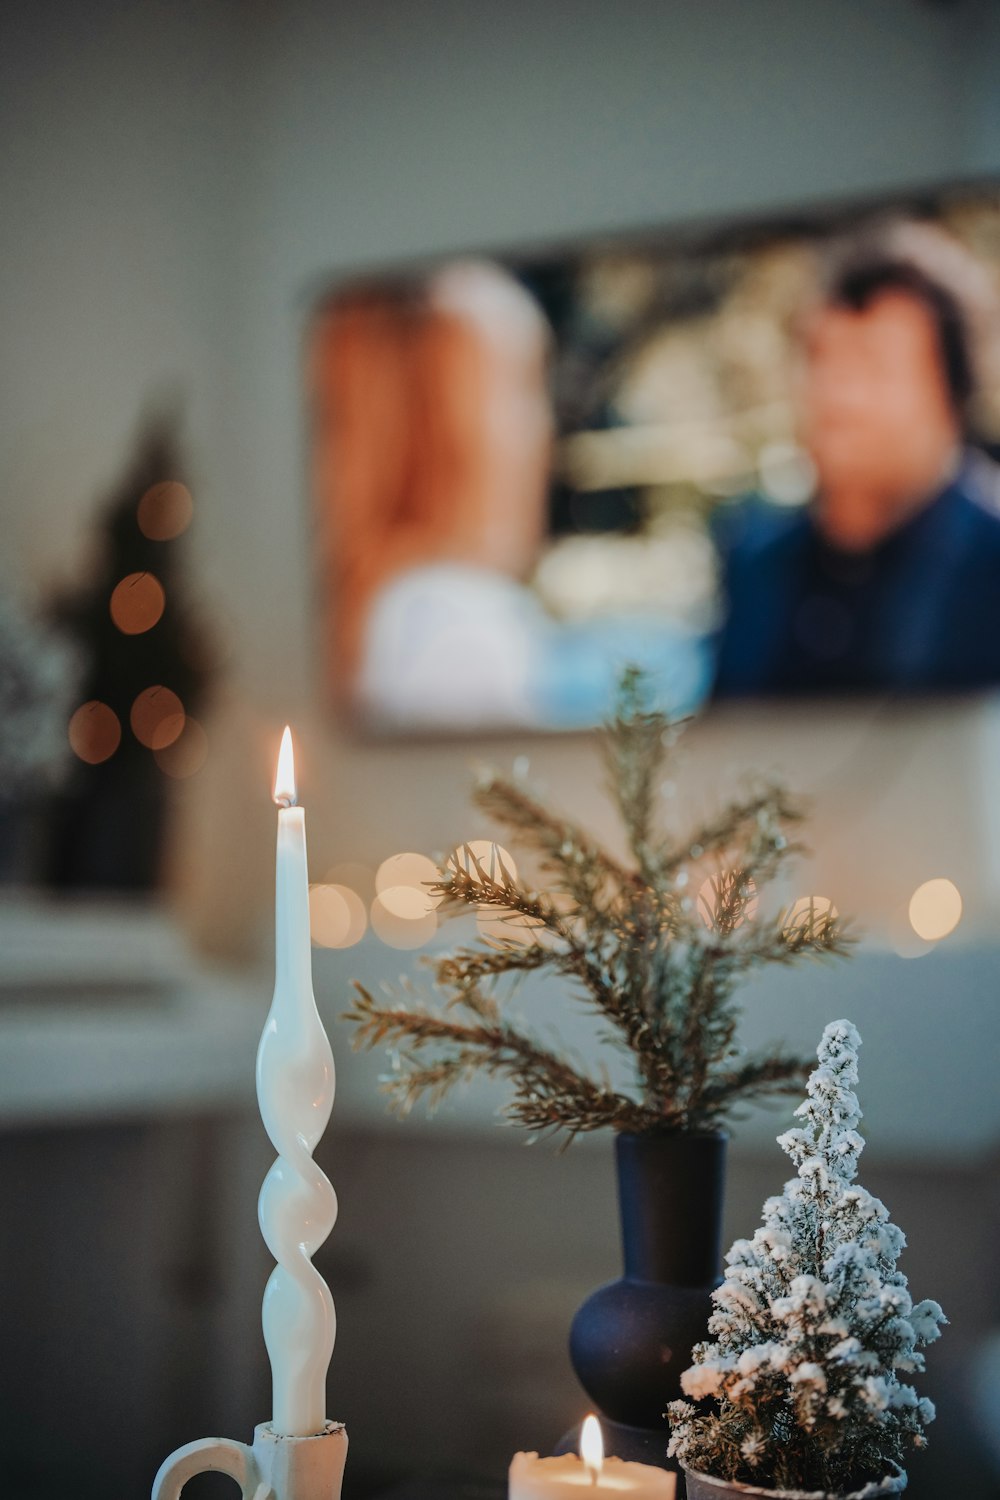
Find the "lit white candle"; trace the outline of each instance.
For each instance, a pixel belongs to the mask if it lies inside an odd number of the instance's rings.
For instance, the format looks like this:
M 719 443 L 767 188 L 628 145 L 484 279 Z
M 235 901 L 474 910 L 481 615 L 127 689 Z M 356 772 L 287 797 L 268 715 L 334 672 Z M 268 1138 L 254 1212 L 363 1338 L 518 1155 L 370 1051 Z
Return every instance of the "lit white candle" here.
M 586 1417 L 581 1434 L 581 1455 L 568 1454 L 557 1457 L 540 1458 L 537 1453 L 519 1453 L 514 1456 L 509 1469 L 508 1500 L 583 1500 L 611 1495 L 629 1496 L 633 1500 L 675 1500 L 676 1475 L 655 1466 L 604 1457 L 601 1429 L 595 1416 Z
M 279 1435 L 301 1437 L 322 1432 L 326 1416 L 325 1381 L 335 1339 L 335 1310 L 329 1289 L 310 1261 L 329 1234 L 336 1220 L 337 1200 L 330 1182 L 311 1157 L 327 1125 L 334 1101 L 335 1075 L 331 1048 L 316 1007 L 312 984 L 304 810 L 297 805 L 290 729 L 283 734 L 273 799 L 279 805 L 276 876 L 276 973 L 273 999 L 258 1048 L 256 1072 L 258 1098 L 263 1122 L 278 1155 L 262 1186 L 259 1199 L 259 1228 L 277 1264 L 269 1279 L 263 1299 L 262 1318 L 265 1342 L 272 1368 L 273 1394 L 272 1429 Z

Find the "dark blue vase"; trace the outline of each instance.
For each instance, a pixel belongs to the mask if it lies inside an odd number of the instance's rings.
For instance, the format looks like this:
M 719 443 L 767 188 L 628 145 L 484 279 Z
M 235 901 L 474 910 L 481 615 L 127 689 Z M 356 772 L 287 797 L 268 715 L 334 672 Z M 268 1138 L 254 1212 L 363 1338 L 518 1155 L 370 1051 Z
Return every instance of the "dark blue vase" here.
M 643 1135 L 621 1133 L 615 1142 L 625 1275 L 595 1291 L 578 1310 L 571 1327 L 570 1354 L 577 1377 L 602 1418 L 606 1450 L 622 1458 L 666 1465 L 667 1423 L 663 1414 L 669 1401 L 681 1397 L 680 1374 L 690 1365 L 692 1346 L 706 1338 L 712 1291 L 719 1283 L 726 1138 L 723 1133 Z M 576 1445 L 573 1433 L 560 1446 L 560 1452 Z

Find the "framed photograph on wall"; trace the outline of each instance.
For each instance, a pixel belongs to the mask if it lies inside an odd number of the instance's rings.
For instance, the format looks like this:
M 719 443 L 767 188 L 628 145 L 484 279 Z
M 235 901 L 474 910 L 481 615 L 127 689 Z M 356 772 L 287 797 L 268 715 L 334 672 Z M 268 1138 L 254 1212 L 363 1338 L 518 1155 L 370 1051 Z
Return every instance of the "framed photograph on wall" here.
M 1000 390 L 995 307 L 1000 280 L 1000 186 L 981 182 L 692 228 L 676 228 L 529 253 L 468 254 L 339 282 L 320 299 L 308 331 L 311 461 L 320 542 L 326 673 L 336 696 L 366 728 L 394 733 L 589 728 L 606 716 L 623 663 L 644 666 L 659 705 L 684 716 L 719 697 L 971 692 L 1000 682 L 1000 488 L 993 455 L 1000 436 Z

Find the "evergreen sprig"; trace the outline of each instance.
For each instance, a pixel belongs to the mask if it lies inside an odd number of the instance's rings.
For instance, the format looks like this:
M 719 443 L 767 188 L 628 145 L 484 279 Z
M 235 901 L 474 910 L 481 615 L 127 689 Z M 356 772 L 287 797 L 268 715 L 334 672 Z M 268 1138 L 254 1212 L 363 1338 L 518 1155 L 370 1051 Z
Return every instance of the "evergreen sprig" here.
M 491 773 L 475 792 L 476 806 L 505 828 L 510 841 L 531 854 L 542 890 L 514 875 L 500 856 L 482 861 L 467 844 L 451 856 L 430 888 L 443 915 L 488 911 L 495 936 L 437 958 L 430 963 L 442 1005 L 435 1009 L 408 986 L 381 1004 L 360 983 L 346 1018 L 356 1024 L 356 1048 L 390 1047 L 396 1065 L 383 1084 L 397 1110 L 405 1114 L 420 1100 L 432 1106 L 477 1071 L 506 1079 L 513 1087 L 508 1116 L 533 1130 L 566 1131 L 569 1136 L 604 1127 L 639 1132 L 708 1130 L 721 1125 L 735 1103 L 797 1092 L 809 1064 L 776 1051 L 748 1058 L 737 1045 L 738 985 L 756 966 L 843 954 L 851 941 L 837 915 L 812 904 L 765 915 L 758 909 L 763 888 L 800 847 L 791 836 L 803 813 L 781 784 L 764 782 L 682 837 L 670 836 L 661 825 L 660 792 L 678 731 L 660 711 L 646 707 L 647 685 L 640 671 L 624 673 L 616 711 L 603 736 L 610 788 L 625 830 L 628 858 L 620 861 L 577 824 L 549 811 L 520 781 Z M 623 1093 L 542 1044 L 503 1014 L 499 982 L 537 970 L 564 977 L 571 995 L 608 1022 L 608 1035 L 635 1063 L 635 1088 Z

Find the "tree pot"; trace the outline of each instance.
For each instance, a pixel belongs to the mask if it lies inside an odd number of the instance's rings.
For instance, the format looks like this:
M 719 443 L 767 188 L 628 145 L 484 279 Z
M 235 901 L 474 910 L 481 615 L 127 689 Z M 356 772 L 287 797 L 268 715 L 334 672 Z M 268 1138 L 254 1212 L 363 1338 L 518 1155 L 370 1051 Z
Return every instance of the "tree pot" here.
M 578 1379 L 602 1418 L 606 1450 L 624 1459 L 676 1467 L 665 1458 L 669 1427 L 664 1413 L 668 1403 L 681 1397 L 680 1375 L 691 1363 L 693 1345 L 706 1339 L 712 1292 L 720 1282 L 720 1245 L 727 1136 L 723 1134 L 620 1134 L 615 1145 L 624 1266 L 623 1277 L 596 1290 L 578 1310 L 571 1328 L 570 1357 Z M 566 1435 L 558 1451 L 576 1448 L 576 1432 Z
M 847 1494 L 833 1495 L 826 1492 L 768 1489 L 738 1482 L 719 1479 L 682 1466 L 686 1482 L 687 1500 L 744 1500 L 748 1497 L 759 1497 L 763 1500 L 877 1500 L 900 1493 L 907 1486 L 907 1476 L 904 1471 L 898 1469 L 880 1481 L 868 1484 Z

